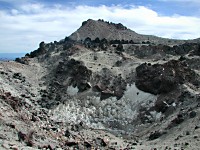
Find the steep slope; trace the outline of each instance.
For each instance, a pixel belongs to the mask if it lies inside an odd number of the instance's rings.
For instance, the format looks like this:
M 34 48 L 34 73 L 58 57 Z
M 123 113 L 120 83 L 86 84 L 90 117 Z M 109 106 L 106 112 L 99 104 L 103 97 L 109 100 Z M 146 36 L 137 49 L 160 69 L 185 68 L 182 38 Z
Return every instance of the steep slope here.
M 196 38 L 198 39 L 188 40 L 188 42 L 196 43 L 200 43 L 200 38 Z
M 102 20 L 95 21 L 95 20 L 90 19 L 82 23 L 82 25 L 76 32 L 72 33 L 69 37 L 74 40 L 80 41 L 80 40 L 84 41 L 87 37 L 91 38 L 93 40 L 97 38 L 102 39 L 104 38 L 108 40 L 125 40 L 131 41 L 131 40 L 136 43 L 146 42 L 148 41 L 152 43 L 159 44 L 168 44 L 170 45 L 183 43 L 185 41 L 177 40 L 167 39 L 154 36 L 150 35 L 142 35 L 135 32 L 131 30 L 124 26 L 120 23 L 117 24 L 113 23 L 106 22 Z

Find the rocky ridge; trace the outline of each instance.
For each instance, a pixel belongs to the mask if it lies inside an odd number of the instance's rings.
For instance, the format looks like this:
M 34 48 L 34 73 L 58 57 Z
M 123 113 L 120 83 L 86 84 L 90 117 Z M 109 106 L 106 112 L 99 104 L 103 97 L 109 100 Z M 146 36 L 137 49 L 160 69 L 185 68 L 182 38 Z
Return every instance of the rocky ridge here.
M 89 20 L 83 23 L 82 27 L 70 36 L 58 42 L 50 43 L 41 42 L 38 49 L 28 54 L 24 57 L 16 59 L 16 62 L 0 62 L 0 101 L 1 108 L 0 116 L 1 126 L 0 139 L 1 149 L 91 149 L 95 148 L 106 149 L 149 149 L 153 148 L 158 149 L 198 149 L 200 126 L 199 110 L 200 94 L 199 65 L 200 45 L 198 42 L 171 40 L 152 36 L 146 36 L 140 35 L 128 29 L 121 24 L 117 24 L 106 22 L 101 20 L 97 21 Z

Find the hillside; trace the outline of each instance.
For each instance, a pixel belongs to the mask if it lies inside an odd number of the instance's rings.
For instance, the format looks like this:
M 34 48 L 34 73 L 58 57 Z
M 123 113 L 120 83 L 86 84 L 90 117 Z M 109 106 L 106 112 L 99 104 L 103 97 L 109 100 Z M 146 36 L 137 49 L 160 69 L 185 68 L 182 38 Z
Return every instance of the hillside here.
M 200 43 L 196 42 L 186 41 L 171 40 L 170 44 L 165 42 L 170 40 L 152 36 L 140 35 L 128 29 L 121 24 L 116 24 L 105 22 L 101 20 L 98 21 L 88 20 L 75 32 L 70 36 L 58 42 L 50 43 L 41 42 L 38 49 L 15 61 L 5 62 L 0 62 L 0 120 L 1 124 L 0 137 L 0 149 L 89 149 L 183 149 L 199 149 L 200 131 L 200 69 L 199 65 L 200 59 Z
M 93 40 L 97 38 L 102 39 L 104 38 L 108 40 L 125 40 L 131 41 L 131 40 L 136 43 L 145 42 L 149 41 L 149 42 L 157 44 L 168 44 L 166 45 L 180 44 L 184 42 L 185 41 L 170 39 L 162 38 L 150 35 L 145 35 L 139 34 L 129 29 L 120 23 L 116 24 L 111 22 L 107 22 L 102 20 L 95 21 L 95 20 L 90 19 L 82 23 L 82 25 L 77 31 L 73 33 L 69 36 L 71 39 L 79 41 L 80 40 L 85 40 L 85 38 L 89 37 Z

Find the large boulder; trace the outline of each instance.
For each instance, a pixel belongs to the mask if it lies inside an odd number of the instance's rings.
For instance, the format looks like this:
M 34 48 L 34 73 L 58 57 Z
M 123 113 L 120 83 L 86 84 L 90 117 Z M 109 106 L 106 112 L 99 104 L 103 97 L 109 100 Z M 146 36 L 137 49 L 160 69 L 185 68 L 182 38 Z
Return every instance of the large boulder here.
M 125 80 L 119 75 L 117 76 L 112 73 L 108 68 L 103 68 L 100 72 L 95 75 L 94 74 L 93 81 L 94 86 L 93 89 L 94 91 L 101 92 L 101 100 L 108 98 L 112 96 L 114 96 L 118 99 L 119 99 L 123 96 L 124 92 L 126 89 L 127 84 Z
M 196 76 L 195 72 L 187 67 L 187 66 L 188 65 L 183 62 L 176 60 L 172 60 L 164 64 L 155 64 L 153 65 L 145 63 L 142 64 L 136 68 L 136 85 L 140 90 L 154 94 L 167 93 L 173 90 L 180 84 L 182 84 L 186 82 L 191 82 L 192 84 L 197 82 L 195 76 L 196 78 Z
M 82 92 L 90 88 L 90 85 L 88 83 L 90 80 L 92 73 L 92 71 L 87 68 L 82 62 L 71 59 L 71 60 L 63 62 L 60 62 L 57 68 L 56 75 L 57 79 L 59 79 L 59 82 L 65 81 L 68 77 L 68 80 L 70 77 L 70 83 L 69 81 L 68 85 L 72 85 L 74 87 L 78 86 L 77 87 L 79 90 L 79 92 Z

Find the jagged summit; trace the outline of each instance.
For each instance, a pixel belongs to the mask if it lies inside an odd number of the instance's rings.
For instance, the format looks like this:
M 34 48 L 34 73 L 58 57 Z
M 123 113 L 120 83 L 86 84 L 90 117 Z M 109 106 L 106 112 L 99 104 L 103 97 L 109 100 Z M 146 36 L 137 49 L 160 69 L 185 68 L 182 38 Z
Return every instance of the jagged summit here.
M 97 21 L 91 19 L 87 19 L 89 20 L 83 22 L 82 25 L 83 26 L 90 22 L 93 23 L 97 22 L 96 23 L 100 22 L 105 23 L 109 26 L 112 27 L 110 26 L 117 28 L 115 29 L 123 30 L 127 30 L 128 28 L 122 24 L 120 23 L 116 23 L 118 24 L 107 21 L 102 20 L 104 19 L 100 19 Z
M 92 20 L 93 19 L 88 19 L 88 20 L 83 22 L 81 27 L 69 37 L 74 40 L 85 40 L 85 38 L 89 37 L 92 39 L 98 38 L 102 39 L 104 38 L 108 40 L 112 40 L 119 39 L 117 40 L 127 39 L 131 39 L 127 37 L 129 36 L 133 36 L 131 37 L 133 38 L 138 36 L 138 34 L 128 29 L 120 23 L 118 24 L 111 23 L 107 22 L 104 21 L 99 19 L 98 21 Z M 131 35 L 128 35 L 129 32 L 131 32 Z
M 72 39 L 78 41 L 84 40 L 88 37 L 92 39 L 93 40 L 96 38 L 102 39 L 104 38 L 108 40 L 126 40 L 130 41 L 131 40 L 137 43 L 139 43 L 149 41 L 152 43 L 159 44 L 167 44 L 178 43 L 178 44 L 182 42 L 181 40 L 171 40 L 154 36 L 150 35 L 144 35 L 136 33 L 136 32 L 129 29 L 122 24 L 120 23 L 114 23 L 102 20 L 102 19 L 97 20 L 88 19 L 88 20 L 83 22 L 81 27 L 76 31 L 69 36 Z

